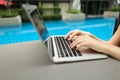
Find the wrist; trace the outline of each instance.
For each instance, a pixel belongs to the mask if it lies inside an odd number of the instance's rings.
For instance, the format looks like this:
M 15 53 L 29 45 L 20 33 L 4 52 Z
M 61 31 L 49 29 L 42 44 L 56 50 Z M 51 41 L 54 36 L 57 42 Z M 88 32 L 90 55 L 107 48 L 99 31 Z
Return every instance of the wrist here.
M 112 46 L 114 46 L 108 43 L 105 43 L 102 48 L 102 52 L 106 54 L 110 54 L 112 50 Z

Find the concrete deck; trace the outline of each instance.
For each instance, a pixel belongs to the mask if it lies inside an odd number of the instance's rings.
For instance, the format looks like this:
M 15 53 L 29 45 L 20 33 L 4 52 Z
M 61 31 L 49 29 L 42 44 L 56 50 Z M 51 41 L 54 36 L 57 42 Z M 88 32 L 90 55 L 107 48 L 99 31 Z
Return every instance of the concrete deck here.
M 0 80 L 66 80 L 80 80 L 78 79 L 85 80 L 120 80 L 120 75 L 119 77 L 120 69 L 120 65 L 119 61 L 116 60 L 111 58 L 99 60 L 89 61 L 80 62 L 61 64 L 53 64 L 48 56 L 47 50 L 45 46 L 42 42 L 38 40 L 39 41 L 34 41 L 22 43 L 13 44 L 5 45 L 0 45 Z
M 39 59 L 41 56 L 44 57 L 46 56 L 45 62 L 47 58 L 48 61 L 46 62 L 50 61 L 48 55 L 47 53 L 46 55 L 47 51 L 45 45 L 40 41 L 39 40 L 37 41 L 25 42 L 12 44 L 4 45 L 0 45 L 0 71 L 2 66 L 3 70 L 5 68 L 13 68 L 14 70 L 14 67 L 20 68 L 21 67 L 26 67 L 32 65 L 30 66 L 38 64 L 44 62 L 40 60 L 42 59 Z

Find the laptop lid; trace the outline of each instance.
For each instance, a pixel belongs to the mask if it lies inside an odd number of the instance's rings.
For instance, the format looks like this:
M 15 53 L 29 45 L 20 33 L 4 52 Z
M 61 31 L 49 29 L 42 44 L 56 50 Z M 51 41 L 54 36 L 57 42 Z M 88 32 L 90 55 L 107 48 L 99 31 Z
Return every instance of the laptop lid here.
M 46 28 L 44 22 L 40 13 L 39 12 L 39 11 L 35 5 L 23 4 L 22 6 L 27 14 L 34 27 L 35 27 L 42 40 L 45 42 L 49 36 L 48 30 Z
M 48 42 L 49 34 L 45 26 L 42 18 L 36 6 L 35 5 L 23 4 L 22 6 L 27 14 L 34 27 L 35 27 L 40 37 L 46 46 L 47 46 L 48 52 L 51 52 L 52 53 L 50 49 L 48 44 L 49 42 L 46 44 L 47 40 Z M 53 61 L 53 54 L 49 54 L 50 59 Z

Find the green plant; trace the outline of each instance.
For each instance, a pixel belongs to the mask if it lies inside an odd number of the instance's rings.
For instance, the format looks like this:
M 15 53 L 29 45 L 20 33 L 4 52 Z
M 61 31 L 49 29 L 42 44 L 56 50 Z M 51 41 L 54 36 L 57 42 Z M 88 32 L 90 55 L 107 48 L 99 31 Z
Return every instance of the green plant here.
M 56 14 L 60 13 L 61 9 L 58 7 L 49 8 L 45 7 L 38 7 L 39 10 L 42 15 L 44 11 L 50 11 L 55 13 Z
M 22 22 L 30 22 L 30 21 L 26 13 L 23 9 L 19 9 L 18 11 L 20 16 L 21 15 Z
M 55 14 L 51 15 L 42 15 L 44 21 L 45 20 L 57 20 L 62 18 L 62 16 L 58 14 Z
M 77 14 L 81 12 L 75 9 L 71 9 L 67 11 L 67 13 L 72 14 Z
M 9 12 L 6 10 L 1 10 L 0 13 L 0 17 L 3 18 L 12 17 L 16 17 L 18 14 L 18 12 L 14 11 Z
M 107 11 L 112 11 L 117 12 L 115 11 L 120 11 L 120 7 L 116 7 L 118 8 L 108 8 Z
M 55 14 L 59 14 L 61 11 L 62 10 L 58 7 L 54 7 L 54 12 Z
M 44 20 L 57 20 L 62 18 L 61 14 L 60 16 L 61 9 L 58 7 L 49 8 L 43 7 L 38 7 L 39 11 L 41 14 Z M 45 14 L 45 12 L 52 12 L 49 14 Z

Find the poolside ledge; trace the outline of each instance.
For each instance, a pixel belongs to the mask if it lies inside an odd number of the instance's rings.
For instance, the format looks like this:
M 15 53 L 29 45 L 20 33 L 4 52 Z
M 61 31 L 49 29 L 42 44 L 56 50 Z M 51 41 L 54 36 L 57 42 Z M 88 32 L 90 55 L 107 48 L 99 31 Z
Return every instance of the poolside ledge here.
M 108 11 L 104 11 L 104 15 L 103 13 L 104 18 L 117 18 L 119 14 L 119 12 Z
M 18 16 L 9 18 L 0 18 L 0 26 L 8 26 L 17 25 L 21 25 L 22 21 L 21 20 L 21 16 L 19 14 Z
M 85 14 L 83 13 L 75 14 L 63 13 L 62 17 L 64 17 L 61 19 L 66 20 L 81 20 L 85 19 Z

